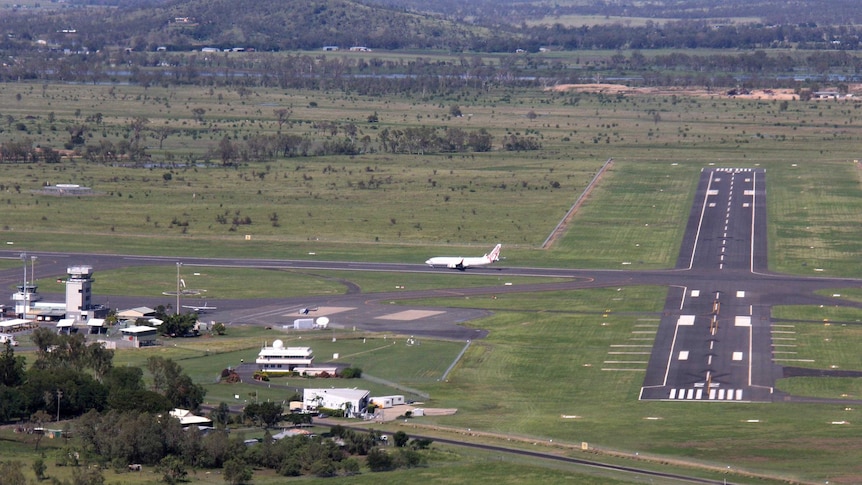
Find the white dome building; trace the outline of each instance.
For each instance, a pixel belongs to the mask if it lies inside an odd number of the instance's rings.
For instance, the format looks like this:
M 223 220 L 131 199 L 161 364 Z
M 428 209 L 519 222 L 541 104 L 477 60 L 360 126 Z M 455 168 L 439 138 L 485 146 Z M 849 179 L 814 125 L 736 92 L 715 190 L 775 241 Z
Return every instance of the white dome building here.
M 264 346 L 259 353 L 255 362 L 260 370 L 271 373 L 276 372 L 292 372 L 304 368 L 311 367 L 314 359 L 313 353 L 311 347 L 284 347 L 283 340 L 275 340 L 271 346 Z

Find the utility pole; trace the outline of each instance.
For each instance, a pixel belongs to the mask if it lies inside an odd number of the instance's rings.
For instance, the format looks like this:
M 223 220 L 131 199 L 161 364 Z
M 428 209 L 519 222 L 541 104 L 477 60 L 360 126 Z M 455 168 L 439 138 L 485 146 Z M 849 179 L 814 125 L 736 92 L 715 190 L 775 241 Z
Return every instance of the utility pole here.
M 180 315 L 180 268 L 183 264 L 181 262 L 177 262 L 177 270 L 176 293 L 176 302 L 175 315 Z
M 57 395 L 57 419 L 58 423 L 60 419 L 60 400 L 63 395 L 63 391 L 59 389 L 56 391 Z

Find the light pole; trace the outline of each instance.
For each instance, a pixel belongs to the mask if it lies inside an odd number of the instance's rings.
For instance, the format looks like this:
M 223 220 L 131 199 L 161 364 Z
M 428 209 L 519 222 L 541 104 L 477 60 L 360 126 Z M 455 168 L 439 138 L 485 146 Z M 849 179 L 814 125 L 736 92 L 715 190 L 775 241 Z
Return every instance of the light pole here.
M 29 294 L 27 290 L 27 268 L 26 264 L 27 260 L 27 253 L 21 253 L 21 259 L 23 263 L 24 277 L 22 289 L 22 299 L 24 304 L 25 312 L 27 309 L 27 302 Z
M 176 263 L 177 269 L 176 292 L 176 303 L 175 314 L 178 315 L 180 314 L 180 268 L 182 265 L 181 261 Z

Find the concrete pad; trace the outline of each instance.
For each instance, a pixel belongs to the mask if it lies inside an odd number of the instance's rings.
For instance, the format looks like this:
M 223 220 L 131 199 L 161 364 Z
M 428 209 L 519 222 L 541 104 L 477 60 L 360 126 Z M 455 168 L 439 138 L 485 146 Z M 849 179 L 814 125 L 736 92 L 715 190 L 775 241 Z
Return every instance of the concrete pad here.
M 401 312 L 375 317 L 378 319 L 387 320 L 410 321 L 446 313 L 443 311 L 419 310 L 406 310 Z
M 312 313 L 316 316 L 326 316 L 354 310 L 357 308 L 353 307 L 328 307 L 322 306 Z

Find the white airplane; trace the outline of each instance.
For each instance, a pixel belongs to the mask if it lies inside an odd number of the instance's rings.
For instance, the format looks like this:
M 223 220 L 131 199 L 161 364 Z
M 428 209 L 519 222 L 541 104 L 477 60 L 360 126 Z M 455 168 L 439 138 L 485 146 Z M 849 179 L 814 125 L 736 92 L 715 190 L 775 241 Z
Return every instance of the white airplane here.
M 190 309 L 198 313 L 203 313 L 210 310 L 215 310 L 218 308 L 214 306 L 210 306 L 206 303 L 202 306 L 186 305 L 182 305 L 183 308 Z
M 439 266 L 444 266 L 448 268 L 461 270 L 462 271 L 469 267 L 487 265 L 499 260 L 501 244 L 497 244 L 491 252 L 480 257 L 451 257 L 443 256 L 430 258 L 425 263 L 432 267 Z

